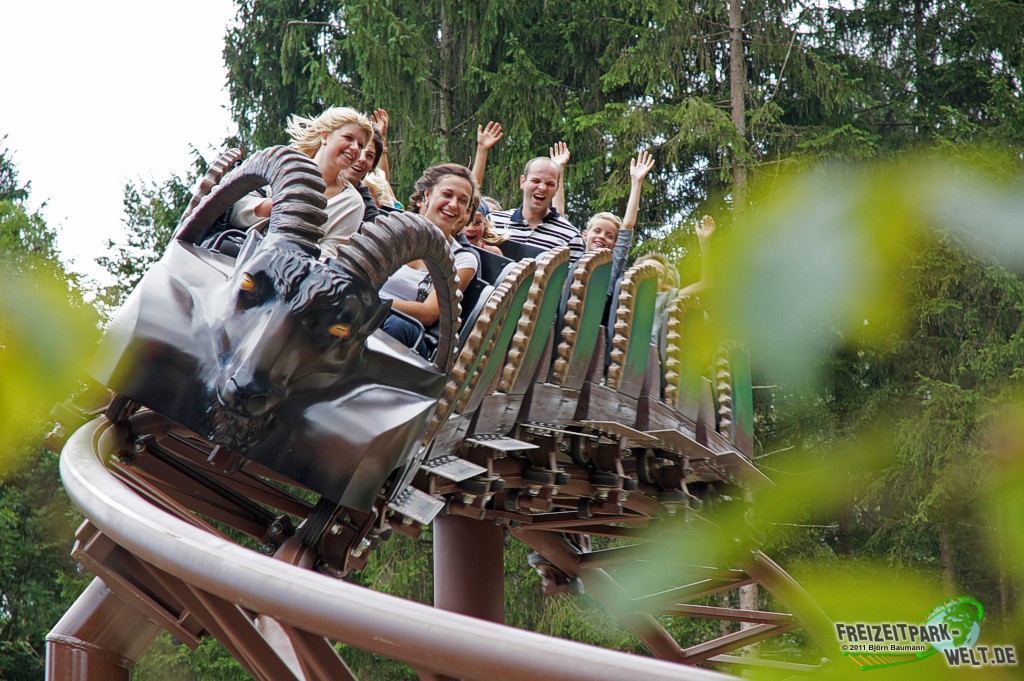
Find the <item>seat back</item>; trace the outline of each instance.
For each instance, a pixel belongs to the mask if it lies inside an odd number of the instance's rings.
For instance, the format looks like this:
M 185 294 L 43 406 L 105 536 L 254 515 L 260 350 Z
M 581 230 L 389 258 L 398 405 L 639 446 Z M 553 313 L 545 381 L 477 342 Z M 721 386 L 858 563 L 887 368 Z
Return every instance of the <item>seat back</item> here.
M 598 348 L 599 332 L 603 319 L 611 270 L 612 252 L 606 249 L 587 253 L 578 260 L 569 285 L 569 294 L 556 348 L 556 356 L 548 382 L 578 390 L 586 378 L 587 371 Z
M 502 281 L 510 265 L 516 261 L 477 247 L 472 247 L 473 252 L 477 255 L 480 261 L 480 269 L 478 270 L 477 277 L 492 285 L 496 285 Z
M 505 363 L 498 390 L 503 393 L 517 395 L 524 394 L 535 376 L 554 326 L 557 309 L 561 300 L 569 269 L 570 250 L 566 246 L 546 252 L 537 259 L 537 267 L 524 309 L 517 325 Z
M 494 286 L 479 278 L 473 278 L 463 293 L 462 305 L 460 317 L 461 323 L 458 342 L 460 348 L 464 345 L 465 341 L 474 325 L 488 298 L 494 290 Z
M 544 253 L 546 249 L 533 245 L 511 240 L 507 240 L 497 246 L 507 258 L 518 261 L 528 258 L 537 258 Z
M 627 271 L 622 279 L 612 332 L 611 351 L 606 383 L 609 387 L 632 397 L 639 397 L 642 388 L 650 351 L 658 288 L 658 272 L 652 264 L 642 264 Z
M 749 356 L 741 344 L 734 341 L 727 341 L 720 347 L 716 358 L 715 375 L 715 388 L 718 411 L 718 431 L 741 454 L 749 460 L 753 455 L 753 415 L 752 382 Z
M 698 298 L 688 295 L 680 295 L 669 306 L 665 374 L 665 402 L 694 424 L 697 420 L 701 396 L 703 362 L 701 348 L 704 311 Z
M 507 344 L 513 332 L 501 333 L 509 312 L 515 302 L 523 299 L 517 296 L 520 288 L 527 290 L 536 266 L 532 259 L 517 264 L 511 276 L 499 285 L 487 299 L 456 358 L 434 416 L 423 440 L 429 443 L 453 413 L 462 413 L 476 389 L 486 390 L 487 385 L 480 380 L 489 372 L 492 378 L 495 371 L 488 368 L 491 363 L 500 364 L 505 348 L 498 348 L 497 344 L 500 338 Z

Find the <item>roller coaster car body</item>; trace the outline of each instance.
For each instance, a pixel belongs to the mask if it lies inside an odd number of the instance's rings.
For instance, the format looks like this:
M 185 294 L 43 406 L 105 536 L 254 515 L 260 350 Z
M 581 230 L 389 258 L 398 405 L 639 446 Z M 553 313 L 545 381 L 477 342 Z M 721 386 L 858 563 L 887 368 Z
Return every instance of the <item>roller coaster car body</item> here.
M 164 415 L 237 454 L 252 459 L 338 503 L 367 511 L 390 474 L 412 457 L 444 385 L 445 375 L 381 332 L 373 333 L 390 309 L 362 279 L 329 263 L 319 262 L 309 248 L 286 239 L 264 238 L 252 232 L 236 259 L 184 242 L 173 240 L 165 255 L 144 277 L 111 323 L 90 373 L 110 389 Z

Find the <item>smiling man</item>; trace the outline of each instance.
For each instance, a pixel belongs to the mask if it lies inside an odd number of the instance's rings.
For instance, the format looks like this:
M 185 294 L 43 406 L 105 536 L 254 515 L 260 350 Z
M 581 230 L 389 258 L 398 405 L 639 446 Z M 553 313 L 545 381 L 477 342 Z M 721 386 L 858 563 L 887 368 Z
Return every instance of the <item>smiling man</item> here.
M 551 206 L 559 187 L 560 169 L 550 158 L 538 157 L 529 161 L 525 166 L 520 181 L 522 192 L 522 204 L 517 209 L 493 212 L 488 216 L 495 227 L 507 231 L 510 240 L 548 249 L 568 245 L 574 261 L 586 251 L 581 232 Z

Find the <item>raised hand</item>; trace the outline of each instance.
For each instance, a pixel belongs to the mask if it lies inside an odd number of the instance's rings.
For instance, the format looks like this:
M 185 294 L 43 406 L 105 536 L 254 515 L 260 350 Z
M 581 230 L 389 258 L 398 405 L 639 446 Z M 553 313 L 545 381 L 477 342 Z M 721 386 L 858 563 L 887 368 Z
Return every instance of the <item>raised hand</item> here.
M 571 155 L 567 145 L 564 141 L 559 141 L 553 146 L 549 148 L 549 157 L 559 168 L 564 169 L 569 162 Z
M 560 213 L 565 214 L 566 210 L 566 202 L 564 178 L 565 170 L 571 156 L 567 144 L 563 141 L 559 141 L 549 148 L 549 156 L 551 160 L 558 168 L 559 177 L 558 180 L 558 188 L 551 205 Z
M 654 164 L 654 158 L 646 151 L 640 151 L 635 159 L 630 159 L 630 178 L 632 183 L 641 183 L 652 168 Z
M 389 114 L 384 108 L 378 108 L 370 116 L 372 122 L 377 128 L 384 140 L 386 140 L 389 123 Z
M 494 147 L 504 136 L 501 124 L 490 120 L 486 126 L 478 125 L 477 136 L 477 145 L 482 148 L 488 150 Z
M 716 230 L 716 221 L 710 216 L 706 214 L 697 225 L 695 229 L 698 239 L 702 242 L 709 240 Z

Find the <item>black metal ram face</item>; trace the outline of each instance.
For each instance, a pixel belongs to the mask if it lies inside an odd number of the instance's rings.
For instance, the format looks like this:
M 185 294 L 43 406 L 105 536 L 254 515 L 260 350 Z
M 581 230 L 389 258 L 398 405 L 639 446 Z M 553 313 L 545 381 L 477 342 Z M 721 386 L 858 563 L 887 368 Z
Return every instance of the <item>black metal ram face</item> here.
M 322 392 L 352 380 L 363 372 L 346 368 L 362 353 L 365 339 L 378 327 L 389 308 L 368 285 L 350 274 L 314 258 L 302 246 L 280 238 L 260 239 L 255 233 L 232 270 L 217 269 L 218 255 L 173 243 L 165 257 L 148 273 L 115 318 L 102 347 L 95 374 L 110 387 L 178 421 L 240 454 L 264 440 L 278 410 L 287 400 L 300 394 Z
M 320 262 L 317 241 L 322 234 L 324 185 L 318 168 L 305 156 L 284 146 L 260 151 L 190 206 L 163 258 L 151 268 L 112 321 L 91 371 L 95 377 L 112 390 L 168 417 L 204 437 L 347 506 L 368 510 L 388 476 L 414 455 L 443 387 L 447 366 L 428 363 L 376 329 L 390 309 L 375 292 L 400 265 L 420 258 L 427 262 L 443 301 L 454 296 L 454 272 L 448 247 L 440 231 L 419 217 L 398 215 L 366 224 L 336 261 Z M 265 184 L 271 185 L 274 201 L 266 238 L 250 231 L 236 260 L 198 245 L 215 219 L 245 193 Z M 458 312 L 454 302 L 442 317 L 448 329 L 438 355 L 449 358 L 451 331 Z
M 376 292 L 347 273 L 320 262 L 297 249 L 262 246 L 244 262 L 239 263 L 209 307 L 204 323 L 209 324 L 214 374 L 205 382 L 212 396 L 207 429 L 216 442 L 241 452 L 259 442 L 278 408 L 293 394 L 323 390 L 346 379 L 346 364 L 358 355 L 367 336 L 380 325 L 390 306 L 381 302 Z
M 414 452 L 443 386 L 444 375 L 386 337 L 372 336 L 390 308 L 362 278 L 316 258 L 286 240 L 269 238 L 245 246 L 234 266 L 221 256 L 187 244 L 172 243 L 163 259 L 149 271 L 112 322 L 93 367 L 93 375 L 108 387 L 178 422 L 206 438 L 349 506 L 368 508 L 389 474 Z

